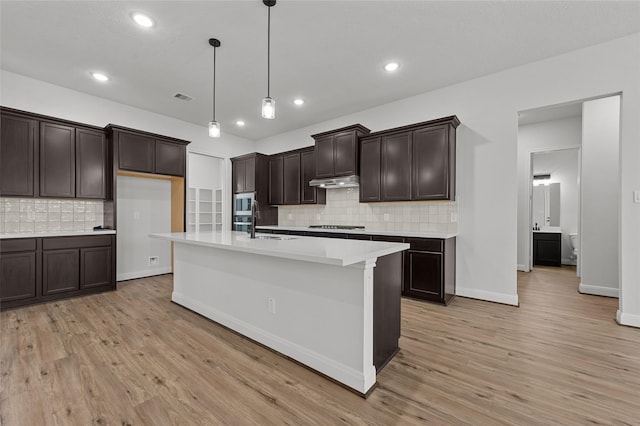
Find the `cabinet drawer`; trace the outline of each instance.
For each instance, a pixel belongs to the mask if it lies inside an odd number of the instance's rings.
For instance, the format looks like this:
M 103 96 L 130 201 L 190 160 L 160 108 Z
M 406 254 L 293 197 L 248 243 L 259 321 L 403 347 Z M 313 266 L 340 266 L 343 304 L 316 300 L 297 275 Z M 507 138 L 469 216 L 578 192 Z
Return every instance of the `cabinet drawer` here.
M 43 238 L 43 250 L 74 248 L 109 246 L 112 244 L 112 235 L 102 235 L 100 236 L 67 237 L 47 238 Z
M 401 243 L 405 242 L 403 237 L 397 236 L 381 236 L 375 235 L 371 237 L 373 241 L 394 242 Z
M 0 241 L 0 253 L 16 252 L 25 251 L 36 251 L 36 238 L 28 238 L 26 239 L 8 239 Z
M 538 232 L 537 232 L 534 232 L 534 238 L 535 240 L 554 241 L 560 241 L 560 238 L 561 234 L 559 233 Z
M 410 249 L 413 250 L 427 251 L 436 252 L 443 252 L 443 240 L 439 239 L 434 239 L 412 238 L 408 238 L 404 241 L 410 244 Z

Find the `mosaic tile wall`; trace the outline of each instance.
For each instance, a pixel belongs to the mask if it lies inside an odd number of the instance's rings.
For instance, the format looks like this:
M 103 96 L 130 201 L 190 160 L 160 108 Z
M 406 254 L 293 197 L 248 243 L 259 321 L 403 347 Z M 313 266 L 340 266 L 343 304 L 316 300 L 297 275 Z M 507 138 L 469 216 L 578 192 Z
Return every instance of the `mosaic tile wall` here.
M 0 198 L 0 233 L 56 232 L 63 231 L 79 231 L 92 230 L 94 226 L 103 225 L 103 201 L 58 199 L 9 198 L 9 197 Z
M 359 203 L 359 188 L 327 189 L 327 205 L 278 206 L 278 225 L 283 226 L 297 226 L 304 227 L 317 224 L 334 225 L 361 225 L 370 230 L 391 231 L 438 232 L 457 233 L 457 222 L 458 208 L 456 202 L 437 201 L 423 202 L 365 203 Z

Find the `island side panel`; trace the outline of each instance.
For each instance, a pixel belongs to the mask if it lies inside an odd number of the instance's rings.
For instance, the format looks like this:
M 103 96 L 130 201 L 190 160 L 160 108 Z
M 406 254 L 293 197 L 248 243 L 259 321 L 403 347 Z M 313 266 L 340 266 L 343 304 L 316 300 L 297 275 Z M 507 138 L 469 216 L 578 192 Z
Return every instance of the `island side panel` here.
M 401 300 L 403 265 L 403 252 L 396 253 L 377 258 L 376 265 L 374 269 L 374 293 L 373 340 L 374 364 L 378 373 L 394 357 L 399 350 L 399 341 L 401 330 Z
M 174 282 L 173 301 L 294 359 L 364 394 L 374 385 L 376 372 L 373 363 L 373 270 L 375 259 L 344 267 L 239 252 L 176 242 L 174 250 Z

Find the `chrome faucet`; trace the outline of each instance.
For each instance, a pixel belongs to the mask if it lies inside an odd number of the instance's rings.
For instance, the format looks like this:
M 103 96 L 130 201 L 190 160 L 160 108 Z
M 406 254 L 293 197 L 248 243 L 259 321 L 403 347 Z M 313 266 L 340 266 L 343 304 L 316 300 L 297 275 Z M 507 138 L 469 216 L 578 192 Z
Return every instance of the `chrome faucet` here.
M 257 200 L 253 199 L 251 205 L 251 223 L 249 228 L 250 236 L 251 239 L 255 239 L 255 232 L 256 222 L 258 218 L 260 218 L 259 204 Z

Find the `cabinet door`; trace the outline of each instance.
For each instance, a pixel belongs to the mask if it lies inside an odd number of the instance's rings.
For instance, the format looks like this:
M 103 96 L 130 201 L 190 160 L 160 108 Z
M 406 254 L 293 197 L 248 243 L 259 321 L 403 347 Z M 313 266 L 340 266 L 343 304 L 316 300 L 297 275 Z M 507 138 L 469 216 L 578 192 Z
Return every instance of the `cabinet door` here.
M 315 150 L 310 150 L 301 153 L 301 173 L 301 204 L 314 204 L 319 203 L 323 204 L 325 199 L 325 190 L 310 186 L 309 184 L 310 180 L 315 179 L 316 174 L 315 169 L 316 165 L 315 158 Z
M 122 132 L 118 132 L 118 165 L 119 169 L 127 170 L 150 173 L 154 173 L 155 153 L 155 140 L 149 137 Z
M 269 158 L 269 205 L 281 205 L 284 201 L 284 181 L 283 158 L 282 156 Z
M 358 154 L 358 140 L 355 131 L 350 131 L 341 133 L 334 136 L 334 162 L 335 160 L 334 170 L 335 176 L 345 176 L 357 174 Z
M 410 296 L 422 299 L 441 302 L 443 298 L 443 254 L 437 252 L 410 250 L 405 251 L 405 264 L 404 295 Z
M 332 135 L 321 137 L 315 140 L 316 166 L 316 177 L 321 178 L 334 177 L 334 151 L 333 136 Z
M 300 175 L 300 153 L 283 156 L 283 176 L 284 174 L 283 183 L 284 181 L 283 188 L 284 189 L 283 200 L 284 204 L 300 204 L 300 184 L 301 180 Z
M 68 126 L 46 122 L 40 122 L 40 196 L 47 197 L 75 197 L 75 128 Z
M 410 200 L 411 194 L 411 134 L 408 132 L 385 136 L 381 137 L 381 201 L 405 201 Z
M 33 298 L 36 296 L 36 253 L 32 250 L 31 252 L 9 253 L 3 253 L 0 257 L 0 297 L 0 302 L 4 303 L 12 301 Z
M 0 141 L 0 196 L 22 196 L 31 197 L 38 194 L 34 189 L 34 167 L 37 149 L 37 120 L 2 114 L 0 128 L 1 132 Z
M 112 251 L 111 247 L 95 247 L 91 248 L 82 248 L 80 251 L 80 289 L 87 288 L 110 285 L 112 284 L 112 278 L 111 274 L 112 268 Z
M 79 249 L 64 249 L 62 250 L 46 250 L 42 252 L 43 288 L 42 292 L 43 296 L 59 293 L 74 291 L 79 289 Z
M 107 149 L 106 140 L 103 132 L 84 129 L 76 129 L 76 198 L 106 199 L 107 156 Z
M 155 173 L 164 175 L 183 176 L 185 175 L 185 153 L 186 149 L 183 145 L 161 140 L 156 140 L 155 145 Z
M 543 233 L 535 232 L 533 240 L 534 244 L 533 259 L 533 265 L 557 266 L 561 266 L 561 240 L 560 238 L 561 234 L 557 233 Z
M 359 192 L 361 202 L 380 201 L 381 159 L 380 142 L 380 138 L 373 138 L 375 139 L 362 140 L 361 147 L 360 186 Z
M 256 191 L 256 157 L 250 157 L 242 161 L 245 163 L 244 170 L 244 192 L 252 192 Z
M 244 192 L 245 182 L 245 162 L 242 160 L 237 160 L 232 163 L 232 184 L 234 193 L 240 193 Z
M 412 199 L 417 200 L 436 200 L 449 199 L 449 155 L 448 126 L 438 126 L 436 127 L 428 128 L 417 130 L 413 132 L 413 184 Z

